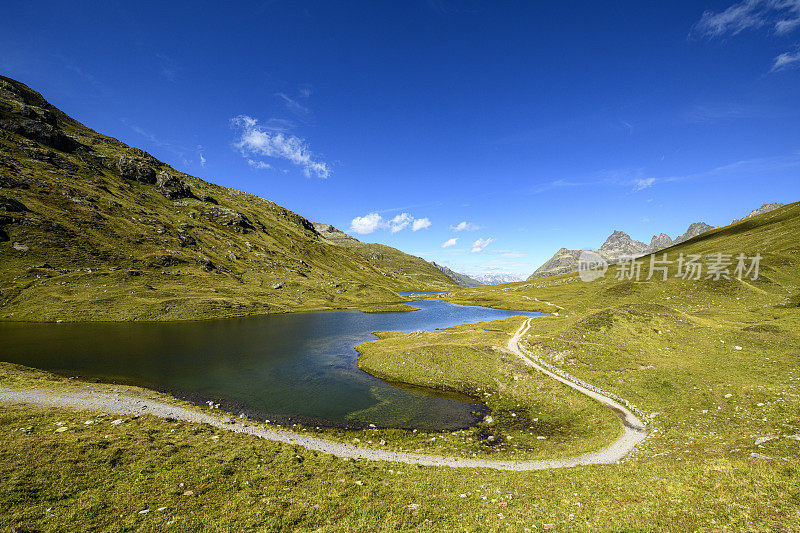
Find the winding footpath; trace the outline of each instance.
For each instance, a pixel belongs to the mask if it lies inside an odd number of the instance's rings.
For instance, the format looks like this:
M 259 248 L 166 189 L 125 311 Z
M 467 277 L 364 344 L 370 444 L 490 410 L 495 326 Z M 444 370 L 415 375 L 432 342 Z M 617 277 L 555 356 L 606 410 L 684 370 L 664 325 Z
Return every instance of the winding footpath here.
M 622 405 L 607 396 L 551 371 L 533 360 L 519 345 L 520 338 L 529 330 L 532 319 L 528 318 L 509 340 L 508 350 L 516 355 L 529 366 L 594 399 L 613 410 L 620 419 L 624 427 L 623 435 L 605 449 L 566 459 L 518 461 L 449 457 L 388 451 L 357 447 L 352 445 L 286 431 L 270 429 L 262 426 L 254 426 L 223 422 L 220 418 L 198 411 L 173 405 L 157 399 L 139 395 L 132 389 L 90 386 L 84 389 L 65 389 L 57 390 L 35 389 L 9 389 L 0 387 L 0 402 L 33 404 L 74 409 L 83 409 L 123 415 L 148 415 L 205 424 L 221 429 L 293 445 L 343 458 L 385 461 L 432 466 L 443 466 L 463 468 L 486 468 L 515 471 L 537 470 L 595 464 L 607 464 L 616 462 L 622 459 L 647 436 L 646 428 L 634 414 Z

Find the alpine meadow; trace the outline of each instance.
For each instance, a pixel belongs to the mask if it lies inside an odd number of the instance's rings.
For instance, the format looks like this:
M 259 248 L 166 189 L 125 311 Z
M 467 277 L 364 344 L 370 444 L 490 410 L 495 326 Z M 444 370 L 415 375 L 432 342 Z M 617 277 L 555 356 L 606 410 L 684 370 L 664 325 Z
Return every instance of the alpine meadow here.
M 0 23 L 0 358 L 0 529 L 7 531 L 800 531 L 800 119 L 795 101 L 800 87 L 800 1 L 682 2 L 661 5 L 561 4 L 443 0 L 386 3 L 264 2 L 257 4 L 33 4 L 11 0 Z

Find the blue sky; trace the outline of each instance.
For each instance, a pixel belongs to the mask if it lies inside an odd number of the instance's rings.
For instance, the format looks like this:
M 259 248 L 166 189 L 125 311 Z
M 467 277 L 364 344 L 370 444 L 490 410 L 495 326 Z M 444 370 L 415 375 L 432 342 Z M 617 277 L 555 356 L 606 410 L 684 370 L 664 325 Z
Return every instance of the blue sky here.
M 184 172 L 263 196 L 314 220 L 332 224 L 365 240 L 385 243 L 469 273 L 511 272 L 526 276 L 561 247 L 595 248 L 616 228 L 647 242 L 654 233 L 680 234 L 694 220 L 721 226 L 766 202 L 800 200 L 800 0 L 649 2 L 510 2 L 427 0 L 396 2 L 271 1 L 216 4 L 200 2 L 36 2 L 6 0 L 0 25 L 0 72 L 24 82 L 86 125 L 146 150 Z

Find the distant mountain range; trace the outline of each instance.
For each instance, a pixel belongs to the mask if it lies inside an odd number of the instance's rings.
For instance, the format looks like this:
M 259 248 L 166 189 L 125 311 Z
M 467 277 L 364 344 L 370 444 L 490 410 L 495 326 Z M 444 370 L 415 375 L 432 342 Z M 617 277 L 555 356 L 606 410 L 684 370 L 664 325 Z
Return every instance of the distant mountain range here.
M 472 277 L 486 285 L 493 285 L 516 282 L 523 281 L 523 279 L 515 274 L 503 273 L 498 273 L 496 274 L 487 274 L 473 275 Z
M 431 264 L 443 272 L 459 285 L 463 287 L 472 287 L 488 285 L 495 285 L 523 281 L 522 278 L 514 274 L 504 273 L 488 274 L 468 275 L 456 272 L 447 267 L 431 261 Z
M 715 227 L 703 222 L 695 222 L 690 225 L 685 232 L 674 240 L 667 234 L 661 233 L 652 237 L 649 245 L 633 239 L 625 232 L 616 230 L 610 235 L 599 249 L 587 251 L 595 252 L 610 263 L 615 263 L 626 257 L 637 257 L 651 254 L 674 245 L 681 243 L 708 231 Z M 561 247 L 552 257 L 529 276 L 528 280 L 567 273 L 577 272 L 580 254 L 588 250 L 573 250 Z M 782 207 L 784 203 L 772 203 L 763 205 L 741 219 L 735 219 L 733 223 Z

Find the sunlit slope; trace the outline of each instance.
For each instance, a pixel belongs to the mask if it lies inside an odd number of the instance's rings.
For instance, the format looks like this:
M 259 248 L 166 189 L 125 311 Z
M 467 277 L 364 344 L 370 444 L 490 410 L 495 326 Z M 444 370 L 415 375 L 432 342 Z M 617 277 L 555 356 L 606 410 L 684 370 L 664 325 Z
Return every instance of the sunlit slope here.
M 449 289 L 456 284 L 425 261 L 387 247 L 386 259 L 374 260 L 350 248 L 329 243 L 306 219 L 265 199 L 183 174 L 140 150 L 89 129 L 46 102 L 38 93 L 11 79 L 0 76 L 0 318 L 31 320 L 97 320 L 202 318 L 309 309 L 356 306 L 368 303 L 397 301 L 396 289 Z
M 709 314 L 720 312 L 744 317 L 753 312 L 753 319 L 760 318 L 766 308 L 792 308 L 800 304 L 800 203 L 793 203 L 779 209 L 710 231 L 683 243 L 655 253 L 655 260 L 660 262 L 667 253 L 668 278 L 664 281 L 662 271 L 656 271 L 649 281 L 650 256 L 641 257 L 641 274 L 639 279 L 619 279 L 619 265 L 611 265 L 603 278 L 590 282 L 583 282 L 577 274 L 568 274 L 494 287 L 480 287 L 460 290 L 447 299 L 516 309 L 552 311 L 569 314 L 625 303 L 660 303 L 694 313 Z M 699 280 L 677 277 L 680 254 L 686 259 L 691 255 L 700 255 L 703 269 Z M 730 279 L 707 279 L 708 265 L 718 253 L 725 254 L 731 263 L 728 268 Z M 738 279 L 735 272 L 738 254 L 746 255 L 745 266 L 750 266 L 755 255 L 760 254 L 758 279 L 752 280 L 752 274 Z M 543 302 L 550 302 L 566 309 L 562 310 Z

